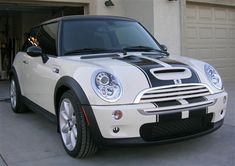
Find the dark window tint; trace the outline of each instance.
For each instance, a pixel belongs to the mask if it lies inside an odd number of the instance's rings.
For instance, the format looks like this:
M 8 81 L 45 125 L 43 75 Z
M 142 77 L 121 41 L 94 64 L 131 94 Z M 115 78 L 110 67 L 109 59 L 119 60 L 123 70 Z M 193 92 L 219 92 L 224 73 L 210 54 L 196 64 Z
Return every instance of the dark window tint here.
M 24 44 L 22 48 L 22 50 L 26 52 L 27 48 L 31 46 L 36 45 L 35 41 L 36 42 L 37 41 L 36 36 L 38 32 L 39 28 L 40 27 L 35 27 L 37 28 L 32 28 L 30 32 L 29 33 L 25 33 L 24 36 L 25 40 Z
M 119 51 L 126 47 L 144 46 L 149 47 L 156 49 L 160 49 L 156 42 L 154 40 L 142 26 L 138 23 L 133 21 L 101 20 L 74 20 L 70 21 L 65 21 L 63 24 L 62 40 L 63 42 L 62 47 L 64 54 L 78 50 L 85 49 L 99 48 L 107 51 L 108 50 L 113 51 L 111 50 Z
M 53 55 L 57 55 L 56 46 L 56 39 L 58 28 L 58 23 L 51 23 L 53 24 L 49 24 L 41 26 L 39 31 L 37 35 L 37 44 L 42 48 L 43 52 L 43 53 Z

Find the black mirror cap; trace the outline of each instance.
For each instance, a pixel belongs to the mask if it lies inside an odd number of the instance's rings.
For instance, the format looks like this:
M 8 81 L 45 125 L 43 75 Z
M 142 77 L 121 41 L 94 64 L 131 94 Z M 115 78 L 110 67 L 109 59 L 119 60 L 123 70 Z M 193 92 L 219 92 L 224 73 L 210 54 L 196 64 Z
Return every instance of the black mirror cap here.
M 42 49 L 40 47 L 36 46 L 30 46 L 29 49 L 28 47 L 26 52 L 29 56 L 36 57 L 42 56 Z
M 168 50 L 167 46 L 163 44 L 161 44 L 161 47 L 163 51 L 167 52 Z

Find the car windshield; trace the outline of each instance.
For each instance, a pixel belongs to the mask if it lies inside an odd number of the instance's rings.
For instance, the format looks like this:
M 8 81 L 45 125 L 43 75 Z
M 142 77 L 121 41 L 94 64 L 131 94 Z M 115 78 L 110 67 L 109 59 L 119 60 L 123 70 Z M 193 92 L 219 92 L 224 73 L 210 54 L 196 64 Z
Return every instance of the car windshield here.
M 62 41 L 62 51 L 64 55 L 73 55 L 71 54 L 77 55 L 81 54 L 113 52 L 134 51 L 154 51 L 161 50 L 160 48 L 153 38 L 149 34 L 138 22 L 133 21 L 119 20 L 106 19 L 102 20 L 68 20 L 63 22 Z

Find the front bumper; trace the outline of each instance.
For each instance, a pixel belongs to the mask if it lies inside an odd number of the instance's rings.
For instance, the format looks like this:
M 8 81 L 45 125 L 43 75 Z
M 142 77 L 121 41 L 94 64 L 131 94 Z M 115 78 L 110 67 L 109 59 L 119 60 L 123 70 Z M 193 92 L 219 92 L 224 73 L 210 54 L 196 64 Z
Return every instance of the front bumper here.
M 226 110 L 227 101 L 224 99 L 228 97 L 226 92 L 215 94 L 208 96 L 206 96 L 207 100 L 215 100 L 214 104 L 204 108 L 196 109 L 191 110 L 190 108 L 186 110 L 180 110 L 172 112 L 167 113 L 166 110 L 162 115 L 161 112 L 153 114 L 143 114 L 140 110 L 148 109 L 154 106 L 152 103 L 144 104 L 117 105 L 113 106 L 91 106 L 93 114 L 93 121 L 96 121 L 96 130 L 93 124 L 93 133 L 97 139 L 98 144 L 118 145 L 123 144 L 129 144 L 158 143 L 171 142 L 184 139 L 191 138 L 197 136 L 206 134 L 213 131 L 217 129 L 222 125 Z M 169 121 L 174 127 L 174 121 L 176 125 L 178 124 L 184 126 L 189 124 L 195 127 L 190 120 L 194 115 L 206 117 L 210 116 L 210 119 L 207 118 L 208 121 L 207 126 L 199 130 L 188 131 L 179 131 L 180 133 L 174 132 L 174 129 L 170 129 L 174 134 L 167 137 L 163 137 L 155 139 L 149 139 L 144 136 L 147 132 L 146 131 L 142 132 L 143 128 L 147 124 L 154 126 L 150 128 L 151 132 L 159 127 L 163 120 L 166 125 Z M 115 110 L 119 110 L 123 112 L 123 117 L 119 120 L 115 120 L 113 117 L 113 113 Z M 114 128 L 118 128 L 120 132 L 114 132 Z M 164 126 L 160 129 L 164 131 Z M 149 133 L 150 135 L 154 135 L 153 133 Z M 194 121 L 198 121 L 195 118 Z M 165 130 L 169 130 L 166 127 Z M 190 129 L 190 125 L 188 128 Z

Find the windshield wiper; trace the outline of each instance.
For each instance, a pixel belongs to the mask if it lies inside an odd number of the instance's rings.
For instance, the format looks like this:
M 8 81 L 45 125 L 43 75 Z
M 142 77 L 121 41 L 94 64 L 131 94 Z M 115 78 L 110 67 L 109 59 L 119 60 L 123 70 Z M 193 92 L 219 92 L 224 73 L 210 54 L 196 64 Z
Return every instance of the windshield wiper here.
M 79 49 L 65 52 L 65 55 L 78 54 L 83 54 L 86 53 L 84 54 L 91 53 L 105 53 L 110 52 L 113 50 L 108 50 L 104 48 L 81 48 L 83 49 Z
M 146 46 L 130 46 L 132 47 L 127 47 L 123 48 L 123 52 L 125 53 L 129 51 L 139 51 L 154 52 L 158 52 L 164 54 L 168 56 L 169 54 L 170 53 L 161 50 Z

